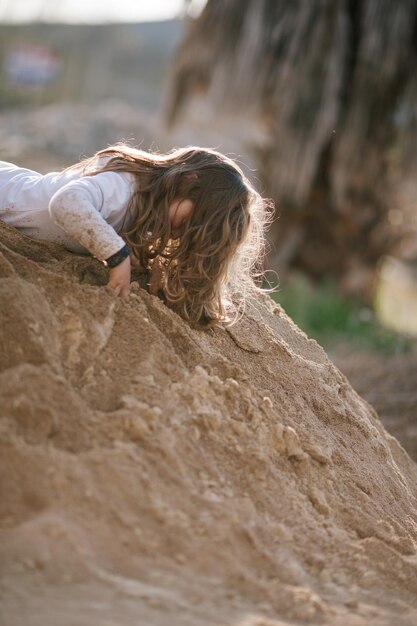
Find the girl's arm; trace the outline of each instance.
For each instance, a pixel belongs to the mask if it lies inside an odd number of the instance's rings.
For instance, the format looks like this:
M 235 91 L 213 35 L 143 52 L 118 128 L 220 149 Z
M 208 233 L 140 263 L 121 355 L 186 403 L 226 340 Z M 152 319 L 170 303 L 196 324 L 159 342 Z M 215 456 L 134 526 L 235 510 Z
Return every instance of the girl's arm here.
M 56 224 L 62 228 L 69 236 L 78 242 L 94 256 L 104 262 L 125 247 L 125 242 L 107 220 L 122 223 L 124 214 L 131 192 L 129 180 L 114 172 L 105 172 L 94 176 L 84 177 L 71 181 L 52 196 L 49 205 L 49 211 Z M 130 259 L 126 258 L 118 265 L 110 270 L 109 287 L 119 295 L 127 295 L 129 291 L 130 277 Z
M 117 252 L 126 244 L 107 220 L 117 219 L 117 213 L 124 212 L 129 196 L 128 187 L 119 174 L 108 172 L 89 177 L 82 177 L 66 184 L 53 195 L 49 203 L 49 211 L 55 223 L 59 226 L 72 238 L 82 245 L 94 256 L 103 261 Z

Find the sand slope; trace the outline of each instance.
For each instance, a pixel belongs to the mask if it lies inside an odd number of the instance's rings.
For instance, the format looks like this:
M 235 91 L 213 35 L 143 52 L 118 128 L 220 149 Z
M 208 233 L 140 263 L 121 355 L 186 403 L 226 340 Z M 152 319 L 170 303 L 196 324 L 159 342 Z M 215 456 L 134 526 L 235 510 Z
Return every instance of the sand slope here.
M 185 626 L 189 625 L 272 626 L 287 624 L 369 625 L 413 625 L 417 623 L 417 467 L 393 437 L 386 433 L 373 410 L 359 397 L 315 342 L 307 338 L 276 305 L 266 299 L 230 330 L 195 331 L 136 283 L 128 300 L 123 302 L 104 289 L 105 271 L 95 260 L 72 255 L 55 246 L 29 241 L 7 227 L 0 226 L 1 499 L 1 623 L 8 626 Z
M 417 375 L 417 341 L 415 341 L 409 352 L 387 356 L 374 353 L 356 351 L 352 353 L 343 348 L 338 349 L 332 352 L 332 359 L 345 374 L 357 392 L 375 407 L 382 422 L 389 432 L 397 438 L 412 458 L 417 462 L 417 391 L 416 387 Z

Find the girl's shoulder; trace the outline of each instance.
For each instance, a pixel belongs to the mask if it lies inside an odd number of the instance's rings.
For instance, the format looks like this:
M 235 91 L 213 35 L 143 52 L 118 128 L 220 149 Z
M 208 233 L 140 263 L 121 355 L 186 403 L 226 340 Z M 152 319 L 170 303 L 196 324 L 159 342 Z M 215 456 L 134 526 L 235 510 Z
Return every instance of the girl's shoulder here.
M 67 182 L 74 181 L 81 179 L 84 186 L 101 186 L 110 187 L 114 186 L 119 187 L 127 187 L 130 189 L 135 187 L 136 180 L 135 175 L 129 172 L 117 171 L 109 169 L 102 171 L 109 160 L 109 156 L 105 156 L 100 156 L 86 164 L 82 162 L 65 170 L 58 174 L 63 184 Z
M 104 196 L 113 195 L 127 195 L 134 193 L 136 180 L 134 175 L 128 172 L 105 170 L 107 171 L 95 173 L 91 175 L 83 177 L 83 182 L 88 185 L 89 184 L 100 187 L 101 190 Z
M 90 160 L 83 168 L 83 172 L 86 174 L 90 174 L 97 170 L 99 170 L 108 164 L 107 163 L 110 159 L 110 155 L 97 155 Z

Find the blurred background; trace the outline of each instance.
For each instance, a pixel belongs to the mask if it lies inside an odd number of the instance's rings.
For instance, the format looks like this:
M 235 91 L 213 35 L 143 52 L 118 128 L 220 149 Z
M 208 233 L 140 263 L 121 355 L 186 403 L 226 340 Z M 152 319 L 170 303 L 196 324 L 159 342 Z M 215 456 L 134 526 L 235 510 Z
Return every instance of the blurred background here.
M 324 346 L 360 393 L 371 401 L 387 424 L 413 454 L 417 451 L 417 0 L 154 0 L 145 3 L 132 0 L 0 0 L 0 158 L 44 172 L 59 169 L 121 139 L 143 148 L 164 151 L 179 145 L 198 144 L 222 150 L 239 161 L 260 192 L 276 202 L 276 218 L 269 231 L 270 247 L 266 261 L 271 284 L 278 287 L 274 296 L 301 328 Z

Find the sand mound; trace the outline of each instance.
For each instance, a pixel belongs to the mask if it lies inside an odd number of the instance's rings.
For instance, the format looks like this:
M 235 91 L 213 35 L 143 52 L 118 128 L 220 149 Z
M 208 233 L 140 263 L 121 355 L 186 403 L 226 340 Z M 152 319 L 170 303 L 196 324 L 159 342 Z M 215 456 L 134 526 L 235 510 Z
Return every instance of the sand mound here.
M 389 356 L 366 352 L 348 352 L 343 347 L 332 353 L 332 358 L 341 370 L 345 373 L 355 390 L 370 403 L 376 409 L 383 424 L 390 433 L 397 438 L 412 458 L 417 462 L 417 391 L 416 387 L 417 373 L 417 342 L 415 342 L 410 352 Z
M 95 260 L 71 255 L 58 247 L 29 241 L 3 225 L 0 230 L 1 368 L 1 568 L 2 624 L 10 626 L 87 626 L 188 625 L 271 626 L 312 623 L 334 625 L 417 624 L 417 468 L 395 439 L 386 433 L 373 410 L 359 398 L 319 346 L 300 332 L 278 306 L 265 299 L 231 330 L 195 331 L 136 283 L 128 300 L 123 302 L 104 289 L 105 271 Z

